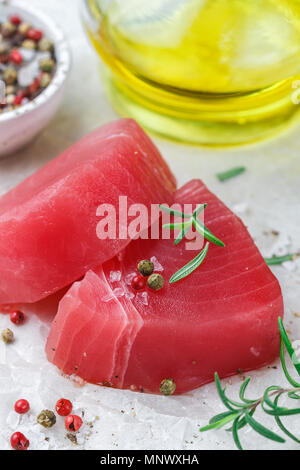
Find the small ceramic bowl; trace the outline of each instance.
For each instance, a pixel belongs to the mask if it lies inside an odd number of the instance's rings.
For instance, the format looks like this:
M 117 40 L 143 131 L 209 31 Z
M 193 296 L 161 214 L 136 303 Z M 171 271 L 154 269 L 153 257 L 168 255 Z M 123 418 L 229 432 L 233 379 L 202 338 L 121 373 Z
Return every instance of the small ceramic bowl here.
M 0 115 L 0 158 L 14 152 L 28 144 L 49 122 L 56 112 L 62 100 L 67 80 L 71 65 L 71 57 L 68 45 L 61 30 L 50 18 L 34 8 L 27 6 L 28 1 L 24 0 L 0 1 L 1 16 L 7 17 L 13 14 L 17 14 L 25 21 L 30 23 L 35 27 L 42 30 L 45 36 L 52 40 L 55 46 L 57 62 L 57 67 L 56 72 L 49 86 L 37 97 L 32 101 L 14 110 L 9 111 Z

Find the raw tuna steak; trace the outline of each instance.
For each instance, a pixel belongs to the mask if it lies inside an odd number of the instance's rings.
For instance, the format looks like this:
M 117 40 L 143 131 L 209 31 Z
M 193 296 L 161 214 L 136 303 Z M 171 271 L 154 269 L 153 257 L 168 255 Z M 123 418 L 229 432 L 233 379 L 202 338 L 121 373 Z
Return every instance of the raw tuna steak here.
M 279 341 L 276 317 L 283 315 L 283 304 L 281 292 L 278 282 L 267 266 L 242 222 L 214 195 L 198 180 L 189 183 L 176 193 L 175 201 L 181 203 L 208 203 L 205 213 L 205 223 L 212 232 L 227 244 L 222 248 L 211 244 L 206 258 L 200 268 L 183 280 L 171 285 L 167 281 L 171 275 L 195 256 L 195 252 L 185 250 L 185 241 L 174 247 L 173 240 L 134 240 L 124 251 L 122 256 L 109 261 L 95 271 L 89 271 L 83 280 L 74 284 L 62 300 L 49 337 L 47 347 L 48 358 L 66 374 L 76 374 L 87 381 L 98 384 L 109 384 L 114 387 L 157 393 L 161 382 L 164 378 L 173 378 L 176 383 L 176 393 L 183 393 L 200 386 L 212 380 L 214 372 L 218 371 L 221 377 L 237 374 L 238 369 L 247 370 L 258 368 L 273 361 L 279 353 Z M 161 291 L 154 292 L 147 289 L 134 294 L 127 283 L 139 260 L 156 258 L 164 270 L 165 286 Z
M 111 258 L 129 243 L 129 239 L 99 240 L 96 234 L 96 228 L 100 218 L 95 215 L 99 204 L 111 204 L 118 208 L 119 196 L 128 196 L 128 204 L 138 203 L 144 204 L 149 208 L 151 204 L 170 201 L 176 186 L 174 178 L 167 165 L 156 148 L 140 127 L 133 120 L 121 120 L 107 125 L 91 133 L 48 164 L 0 199 L 0 304 L 20 302 L 35 302 L 59 290 L 76 280 L 90 269 Z M 119 219 L 119 214 L 117 209 L 117 224 Z

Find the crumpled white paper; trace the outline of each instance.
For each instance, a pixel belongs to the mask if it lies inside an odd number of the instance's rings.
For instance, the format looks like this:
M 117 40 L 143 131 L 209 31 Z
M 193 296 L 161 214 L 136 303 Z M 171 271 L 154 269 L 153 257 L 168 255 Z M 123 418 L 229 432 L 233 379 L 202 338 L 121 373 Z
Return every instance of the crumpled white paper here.
M 0 449 L 9 449 L 9 436 L 16 430 L 24 432 L 31 442 L 30 449 L 235 449 L 231 435 L 223 430 L 199 434 L 199 427 L 207 424 L 210 417 L 225 410 L 212 383 L 184 396 L 164 397 L 98 387 L 90 385 L 79 386 L 61 376 L 60 372 L 46 360 L 44 349 L 50 323 L 49 316 L 27 315 L 28 319 L 25 325 L 18 327 L 11 324 L 7 315 L 0 315 L 0 330 L 9 327 L 14 330 L 16 341 L 0 351 Z M 157 144 L 177 176 L 181 184 L 194 177 L 202 178 L 210 188 L 241 216 L 264 255 L 282 254 L 300 250 L 300 192 L 299 188 L 300 168 L 300 146 L 297 129 L 271 142 L 247 148 L 220 151 L 185 147 L 156 139 Z M 117 117 L 104 96 L 97 70 L 98 60 L 85 37 L 78 17 L 77 0 L 27 0 L 61 21 L 73 50 L 74 66 L 65 100 L 55 119 L 28 148 L 0 163 L 0 194 L 4 193 L 92 129 Z M 300 339 L 300 299 L 300 260 L 275 268 L 274 272 L 282 285 L 286 311 L 285 323 L 293 341 Z M 77 437 L 78 445 L 72 444 L 66 436 L 63 419 L 58 417 L 56 425 L 47 431 L 36 423 L 36 417 L 43 408 L 54 409 L 56 400 L 62 397 L 72 400 L 75 413 L 84 414 L 84 425 Z M 258 397 L 268 385 L 287 385 L 278 360 L 274 364 L 249 374 L 252 378 L 248 396 Z M 247 449 L 299 448 L 292 440 L 283 445 L 272 443 L 247 429 L 241 432 L 241 440 Z M 220 183 L 214 173 L 244 164 L 248 171 L 234 180 Z M 28 415 L 18 416 L 13 411 L 14 402 L 21 397 L 30 400 L 31 410 Z M 224 381 L 228 386 L 228 393 L 236 396 L 242 380 L 239 376 Z M 288 421 L 292 429 L 300 434 L 299 419 L 291 417 Z M 276 430 L 273 420 L 263 415 L 263 420 Z

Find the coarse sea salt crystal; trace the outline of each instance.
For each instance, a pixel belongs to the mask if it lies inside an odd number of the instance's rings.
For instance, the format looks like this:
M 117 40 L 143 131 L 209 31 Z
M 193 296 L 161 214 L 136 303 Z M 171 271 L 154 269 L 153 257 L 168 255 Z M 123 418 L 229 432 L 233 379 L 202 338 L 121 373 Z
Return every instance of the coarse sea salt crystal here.
M 142 303 L 143 305 L 148 306 L 149 304 L 149 297 L 147 292 L 138 292 L 136 295 L 136 299 Z
M 249 208 L 247 203 L 243 202 L 241 203 L 235 204 L 232 209 L 235 213 L 239 214 L 243 214 L 247 212 L 248 212 Z
M 297 271 L 297 263 L 294 261 L 287 261 L 283 263 L 282 264 L 282 265 L 286 270 L 290 272 L 294 272 Z
M 126 290 L 125 296 L 127 300 L 131 300 L 135 297 L 134 293 L 129 291 L 130 290 Z
M 136 273 L 132 272 L 134 273 L 131 273 L 125 276 L 125 282 L 127 285 L 131 285 L 131 280 L 132 282 L 133 277 L 135 277 Z
M 39 62 L 46 59 L 51 59 L 51 53 L 47 51 L 42 51 L 44 52 L 38 52 L 36 57 L 37 57 L 38 62 Z
M 32 61 L 27 65 L 23 67 L 19 70 L 18 78 L 18 82 L 21 87 L 26 87 L 30 85 L 34 80 L 37 76 L 39 72 L 39 62 L 37 61 Z
M 109 278 L 110 282 L 119 282 L 121 279 L 121 275 L 122 277 L 121 271 L 110 271 L 110 273 Z
M 11 428 L 14 429 L 19 425 L 20 421 L 20 415 L 18 415 L 15 411 L 11 411 L 8 415 L 6 421 L 7 425 Z
M 274 256 L 284 256 L 290 252 L 292 244 L 292 240 L 291 240 L 290 236 L 284 233 L 279 233 L 278 237 L 277 237 L 272 245 L 264 249 L 264 256 L 268 258 Z
M 74 384 L 76 387 L 80 387 L 80 388 L 86 385 L 87 382 L 86 381 L 75 374 L 73 374 L 69 376 L 64 375 L 64 376 L 69 378 Z
M 35 51 L 31 49 L 21 47 L 20 49 L 19 47 L 19 52 L 20 52 L 24 60 L 25 61 L 27 62 L 32 60 L 33 59 L 35 55 Z
M 125 294 L 124 290 L 121 288 L 115 288 L 113 291 L 114 295 L 117 297 L 123 297 Z
M 150 260 L 154 265 L 154 271 L 157 272 L 163 272 L 164 270 L 163 266 L 159 263 L 158 259 L 154 256 L 153 257 L 152 256 Z
M 117 297 L 118 298 L 123 297 L 125 294 L 124 290 L 121 288 L 116 288 L 114 289 L 113 289 L 112 293 L 109 294 L 105 296 L 101 299 L 104 302 L 108 302 L 113 299 Z
M 83 435 L 81 434 L 77 434 L 77 444 L 79 445 L 83 445 L 85 441 L 85 439 Z

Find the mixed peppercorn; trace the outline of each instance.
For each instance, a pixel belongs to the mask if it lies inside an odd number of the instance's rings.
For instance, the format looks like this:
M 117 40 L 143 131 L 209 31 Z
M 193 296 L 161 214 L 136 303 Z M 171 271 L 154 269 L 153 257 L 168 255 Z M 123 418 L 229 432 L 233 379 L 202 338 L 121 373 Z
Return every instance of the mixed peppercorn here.
M 55 50 L 53 42 L 44 36 L 43 30 L 35 29 L 30 23 L 23 21 L 18 15 L 13 15 L 5 22 L 0 23 L 0 80 L 3 80 L 6 86 L 4 101 L 0 103 L 0 113 L 12 110 L 31 101 L 39 95 L 51 82 L 56 69 L 56 61 Z
M 154 265 L 152 261 L 146 260 L 141 260 L 138 264 L 137 268 L 139 273 L 135 275 L 132 279 L 131 283 L 131 287 L 136 290 L 140 290 L 145 288 L 146 284 L 146 278 L 147 280 L 147 284 L 150 289 L 155 290 L 159 290 L 163 288 L 164 284 L 164 279 L 162 275 L 158 273 L 154 273 Z
M 58 415 L 65 417 L 65 426 L 66 430 L 72 433 L 78 432 L 83 423 L 82 419 L 76 415 L 71 415 L 72 409 L 72 403 L 68 400 L 63 398 L 58 400 L 56 404 L 55 409 Z M 29 440 L 20 432 L 14 432 L 10 439 L 11 447 L 16 450 L 26 450 L 29 448 L 30 444 Z M 56 424 L 56 416 L 54 412 L 50 410 L 42 410 L 37 417 L 37 422 L 42 426 L 46 428 L 50 428 Z M 15 404 L 14 408 L 17 414 L 26 414 L 30 409 L 30 405 L 28 401 L 24 399 L 20 399 Z M 70 433 L 66 435 L 70 440 Z M 76 440 L 74 435 L 74 437 L 74 443 Z
M 81 417 L 71 414 L 73 406 L 70 400 L 61 397 L 57 402 L 55 406 L 55 410 L 58 415 L 65 418 L 65 428 L 70 433 L 75 433 L 80 429 L 83 423 Z M 51 410 L 44 409 L 37 415 L 37 422 L 45 428 L 50 428 L 55 425 L 57 420 L 55 413 Z M 10 439 L 11 447 L 16 450 L 26 450 L 29 448 L 30 444 L 29 440 L 20 432 L 14 432 Z M 21 415 L 28 413 L 30 410 L 30 403 L 25 399 L 20 399 L 15 402 L 14 408 L 15 412 Z M 23 325 L 25 321 L 25 317 L 24 313 L 18 310 L 10 311 L 10 321 L 16 325 Z M 8 328 L 3 330 L 1 334 L 2 340 L 7 344 L 14 342 L 14 333 Z M 66 435 L 70 440 L 70 434 Z M 77 440 L 74 436 L 74 442 Z

